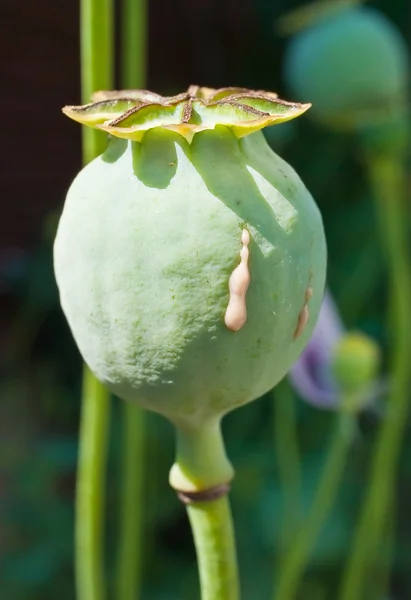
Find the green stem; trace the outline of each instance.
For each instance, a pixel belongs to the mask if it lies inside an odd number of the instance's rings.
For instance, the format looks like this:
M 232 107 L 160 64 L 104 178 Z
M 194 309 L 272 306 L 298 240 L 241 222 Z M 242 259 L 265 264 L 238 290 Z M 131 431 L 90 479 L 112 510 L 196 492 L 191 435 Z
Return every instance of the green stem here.
M 228 498 L 224 496 L 214 500 L 201 501 L 186 505 L 194 537 L 199 568 L 202 600 L 239 600 L 239 589 L 234 532 Z M 226 455 L 221 429 L 220 418 L 214 418 L 199 424 L 180 421 L 175 421 L 177 439 L 176 460 L 170 472 L 170 484 L 178 491 L 194 494 L 218 488 L 228 483 L 233 477 L 233 468 Z
M 113 8 L 113 0 L 80 0 L 80 31 L 81 53 L 81 77 L 82 99 L 83 104 L 89 103 L 94 92 L 100 90 L 109 90 L 113 88 L 113 41 L 114 37 L 113 32 L 114 23 Z M 87 163 L 103 152 L 107 144 L 107 135 L 89 127 L 83 127 L 82 133 L 83 137 L 83 162 Z
M 145 423 L 143 412 L 139 407 L 129 402 L 123 402 L 124 423 L 122 461 L 123 466 L 121 491 L 119 539 L 116 585 L 116 599 L 121 600 L 137 600 L 141 585 L 141 563 L 142 555 L 141 546 L 143 523 L 142 500 L 143 496 Z
M 390 502 L 393 498 L 393 492 L 397 471 L 397 465 L 407 420 L 410 377 L 409 364 L 411 320 L 411 274 L 408 258 L 407 224 L 408 220 L 405 206 L 406 196 L 406 177 L 403 162 L 399 156 L 388 156 L 381 158 L 372 155 L 368 160 L 368 171 L 379 211 L 381 235 L 388 262 L 390 281 L 390 307 L 392 312 L 390 320 L 390 332 L 392 336 L 391 371 L 391 387 L 386 408 L 386 414 L 377 439 L 371 467 L 369 480 L 352 549 L 343 579 L 340 600 L 358 600 L 364 596 L 364 581 L 374 564 L 379 548 Z
M 301 520 L 301 469 L 296 424 L 296 404 L 293 392 L 286 378 L 275 387 L 273 402 L 274 406 L 274 437 L 279 486 L 282 498 L 282 549 L 285 551 L 289 540 L 293 540 Z
M 384 527 L 384 544 L 382 544 L 379 550 L 380 558 L 377 569 L 373 571 L 373 575 L 370 579 L 367 587 L 367 591 L 370 597 L 374 600 L 386 600 L 390 597 L 389 590 L 391 565 L 393 560 L 395 541 L 395 515 L 392 511 L 388 516 L 387 522 Z
M 77 479 L 76 504 L 76 565 L 76 576 L 77 600 L 102 600 L 106 597 L 103 574 L 103 536 L 102 525 L 104 509 L 104 495 L 106 456 L 110 400 L 107 391 L 95 378 L 85 365 L 83 379 L 83 389 Z
M 119 534 L 116 581 L 116 599 L 121 600 L 135 600 L 140 597 L 142 573 L 142 554 L 143 506 L 142 499 L 143 495 L 145 436 L 145 422 L 144 413 L 137 404 L 123 402 L 124 440 L 122 452 L 122 478 L 120 495 Z M 121 87 L 126 88 L 143 88 L 145 84 L 146 40 L 146 0 L 123 0 L 122 7 L 121 34 L 122 53 L 121 58 L 122 69 L 121 74 Z
M 134 88 L 141 88 L 145 86 L 146 76 L 146 59 L 147 37 L 147 11 L 146 0 L 123 0 L 122 6 L 121 35 L 122 63 L 122 70 L 121 74 L 122 86 L 127 89 Z
M 198 425 L 174 421 L 176 428 L 176 460 L 170 471 L 170 484 L 175 490 L 193 492 L 205 490 L 229 482 L 234 474 L 233 468 L 226 455 L 221 429 L 221 420 L 213 418 Z
M 228 498 L 225 496 L 213 501 L 194 503 L 187 506 L 187 510 L 192 530 L 197 553 L 201 588 L 201 600 L 239 600 L 239 589 L 235 543 L 232 519 Z
M 103 521 L 106 457 L 107 449 L 110 403 L 109 393 L 95 378 L 86 366 L 83 375 L 83 391 L 81 415 L 76 503 L 76 555 L 75 560 L 77 600 L 104 600 L 106 596 L 103 573 Z M 80 0 L 81 75 L 82 99 L 84 103 L 89 102 L 92 93 L 100 89 L 108 89 L 112 88 L 113 20 L 112 0 Z M 93 129 L 83 127 L 83 163 L 85 164 L 104 151 L 107 141 L 107 136 Z
M 286 555 L 275 597 L 279 600 L 292 600 L 296 597 L 301 579 L 311 551 L 334 502 L 338 491 L 346 462 L 347 454 L 351 444 L 356 424 L 355 417 L 342 411 L 338 416 L 337 426 L 329 449 L 319 485 L 312 505 L 301 530 L 296 536 L 295 542 Z

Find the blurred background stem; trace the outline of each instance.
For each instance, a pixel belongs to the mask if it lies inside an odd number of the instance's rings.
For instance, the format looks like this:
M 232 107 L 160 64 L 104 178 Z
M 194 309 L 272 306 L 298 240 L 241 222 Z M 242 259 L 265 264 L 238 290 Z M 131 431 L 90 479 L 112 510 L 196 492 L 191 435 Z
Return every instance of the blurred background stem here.
M 75 561 L 77 600 L 105 600 L 103 536 L 105 479 L 110 403 L 109 393 L 85 365 L 83 377 L 83 391 L 81 413 L 76 500 L 76 554 Z M 81 0 L 80 7 L 81 73 L 82 103 L 88 103 L 93 92 L 102 89 L 110 89 L 113 85 L 113 13 L 112 0 Z M 107 141 L 107 136 L 90 128 L 82 128 L 83 152 L 83 164 L 87 163 L 104 151 Z
M 121 462 L 122 468 L 122 476 L 120 494 L 119 539 L 116 574 L 116 600 L 136 600 L 141 597 L 142 558 L 143 497 L 145 450 L 145 420 L 143 410 L 136 404 L 129 402 L 122 402 L 123 418 L 123 441 Z M 121 85 L 122 89 L 144 88 L 146 72 L 146 43 L 147 13 L 146 0 L 122 0 L 121 27 Z
M 121 29 L 121 86 L 127 89 L 135 88 L 139 89 L 146 86 L 146 73 L 147 69 L 146 65 L 147 45 L 147 0 L 122 0 Z
M 114 60 L 113 56 L 114 48 L 114 25 L 113 0 L 80 0 L 80 31 L 81 53 L 81 89 L 82 101 L 85 105 L 90 102 L 92 95 L 95 91 L 114 88 L 113 68 Z M 94 129 L 83 127 L 82 131 L 83 149 L 83 163 L 86 164 L 103 152 L 107 144 L 107 135 Z
M 367 583 L 367 592 L 370 598 L 377 600 L 387 600 L 390 596 L 390 587 L 391 565 L 394 558 L 395 548 L 396 516 L 394 511 L 390 511 L 387 515 L 387 521 L 384 526 L 384 542 L 379 549 L 379 554 L 380 558 L 378 562 L 378 568 L 374 570 L 372 576 Z
M 116 600 L 137 600 L 141 595 L 140 591 L 142 575 L 142 540 L 143 508 L 144 444 L 145 438 L 144 431 L 145 427 L 143 411 L 136 405 L 128 402 L 122 403 L 124 425 L 123 432 L 123 442 L 121 462 L 122 466 L 122 476 L 120 493 L 119 540 L 117 560 L 116 587 Z
M 278 566 L 281 567 L 283 555 L 287 553 L 289 542 L 294 540 L 294 536 L 301 522 L 301 470 L 296 415 L 296 399 L 287 378 L 284 378 L 275 388 L 273 402 L 274 426 L 274 438 L 278 476 L 278 486 L 281 497 L 282 524 L 280 558 Z
M 102 600 L 106 597 L 104 579 L 103 556 L 104 538 L 103 534 L 105 473 L 106 465 L 110 399 L 106 389 L 95 378 L 85 365 L 83 377 L 83 388 L 78 462 L 76 504 L 76 555 L 75 559 L 77 600 Z
M 406 171 L 403 157 L 389 153 L 385 155 L 369 153 L 366 160 L 370 182 L 376 201 L 379 215 L 382 244 L 386 255 L 389 272 L 390 310 L 388 329 L 391 345 L 390 364 L 390 393 L 387 401 L 386 412 L 373 453 L 369 482 L 366 488 L 366 495 L 361 510 L 352 550 L 349 554 L 348 562 L 341 589 L 340 600 L 359 600 L 363 598 L 366 579 L 375 565 L 377 554 L 381 545 L 390 502 L 396 498 L 394 493 L 400 451 L 407 420 L 410 379 L 410 369 L 409 365 L 411 340 L 411 274 L 409 261 L 408 236 L 407 188 Z
M 336 428 L 327 454 L 326 460 L 313 502 L 301 528 L 294 536 L 292 541 L 288 546 L 288 550 L 283 562 L 275 595 L 276 600 L 292 600 L 296 598 L 303 574 L 313 548 L 332 507 L 338 492 L 346 463 L 347 455 L 351 445 L 356 425 L 355 417 L 345 412 L 340 412 L 337 417 Z

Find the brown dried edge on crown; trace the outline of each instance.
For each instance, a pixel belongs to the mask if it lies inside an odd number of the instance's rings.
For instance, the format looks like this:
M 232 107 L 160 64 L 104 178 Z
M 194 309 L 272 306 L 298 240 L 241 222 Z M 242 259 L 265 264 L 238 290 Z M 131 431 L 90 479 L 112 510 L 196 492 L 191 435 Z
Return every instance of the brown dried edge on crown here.
M 192 113 L 192 100 L 184 94 L 177 99 L 174 96 L 172 101 L 162 103 L 152 102 L 144 102 L 136 106 L 131 108 L 115 119 L 106 123 L 109 127 L 117 126 L 121 126 L 121 123 L 133 114 L 148 106 L 157 106 L 170 107 L 175 106 L 182 102 L 186 102 L 182 117 L 182 123 L 188 123 Z M 215 102 L 207 103 L 201 98 L 196 99 L 204 103 L 205 106 L 230 106 L 240 108 L 249 113 L 258 117 L 265 117 L 274 116 L 270 113 L 261 111 L 255 108 L 237 101 L 232 97 L 228 97 Z M 299 108 L 304 105 L 287 101 L 261 96 L 250 96 L 248 97 L 259 98 L 294 108 Z M 241 97 L 247 97 L 245 94 L 241 94 Z

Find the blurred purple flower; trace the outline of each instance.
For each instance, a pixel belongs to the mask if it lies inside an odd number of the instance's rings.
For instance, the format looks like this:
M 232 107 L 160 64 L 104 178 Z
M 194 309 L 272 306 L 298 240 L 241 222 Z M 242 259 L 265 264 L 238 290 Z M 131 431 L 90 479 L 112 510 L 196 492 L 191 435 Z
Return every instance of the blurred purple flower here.
M 303 352 L 288 374 L 291 383 L 302 399 L 317 407 L 330 410 L 337 409 L 342 399 L 342 395 L 338 385 L 333 376 L 332 369 L 332 363 L 333 353 L 336 346 L 347 333 L 339 314 L 338 309 L 330 293 L 326 289 L 318 320 L 311 338 Z M 389 390 L 389 382 L 383 379 L 379 379 L 372 382 L 362 397 L 362 408 L 369 407 L 372 403 L 374 410 L 378 408 L 375 401 Z
M 293 386 L 303 399 L 318 407 L 331 410 L 337 408 L 341 395 L 332 376 L 331 367 L 331 359 L 333 350 L 344 334 L 345 329 L 334 301 L 327 290 L 324 297 L 318 320 L 312 336 L 305 349 L 290 371 L 288 376 Z

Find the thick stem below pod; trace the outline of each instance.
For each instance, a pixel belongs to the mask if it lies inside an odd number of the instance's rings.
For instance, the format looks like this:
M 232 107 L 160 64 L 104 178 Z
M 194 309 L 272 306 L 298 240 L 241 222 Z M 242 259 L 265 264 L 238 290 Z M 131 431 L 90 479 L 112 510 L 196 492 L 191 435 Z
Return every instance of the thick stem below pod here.
M 181 492 L 201 492 L 230 482 L 234 474 L 233 468 L 227 457 L 221 430 L 221 418 L 213 418 L 200 425 L 193 425 L 186 422 L 174 422 L 176 429 L 176 460 L 170 472 L 170 485 L 175 489 Z
M 215 419 L 200 426 L 193 426 L 181 423 L 176 426 L 177 436 L 177 452 L 176 461 L 170 472 L 170 484 L 175 488 L 186 505 L 196 548 L 199 569 L 202 600 L 239 600 L 238 572 L 234 531 L 229 501 L 227 497 L 228 485 L 234 474 L 233 468 L 226 455 L 220 425 L 220 419 Z
M 200 502 L 195 502 L 187 505 L 187 511 L 191 526 L 197 553 L 201 590 L 201 600 L 239 600 L 239 587 L 234 533 L 230 505 L 226 495 L 215 500 Z

